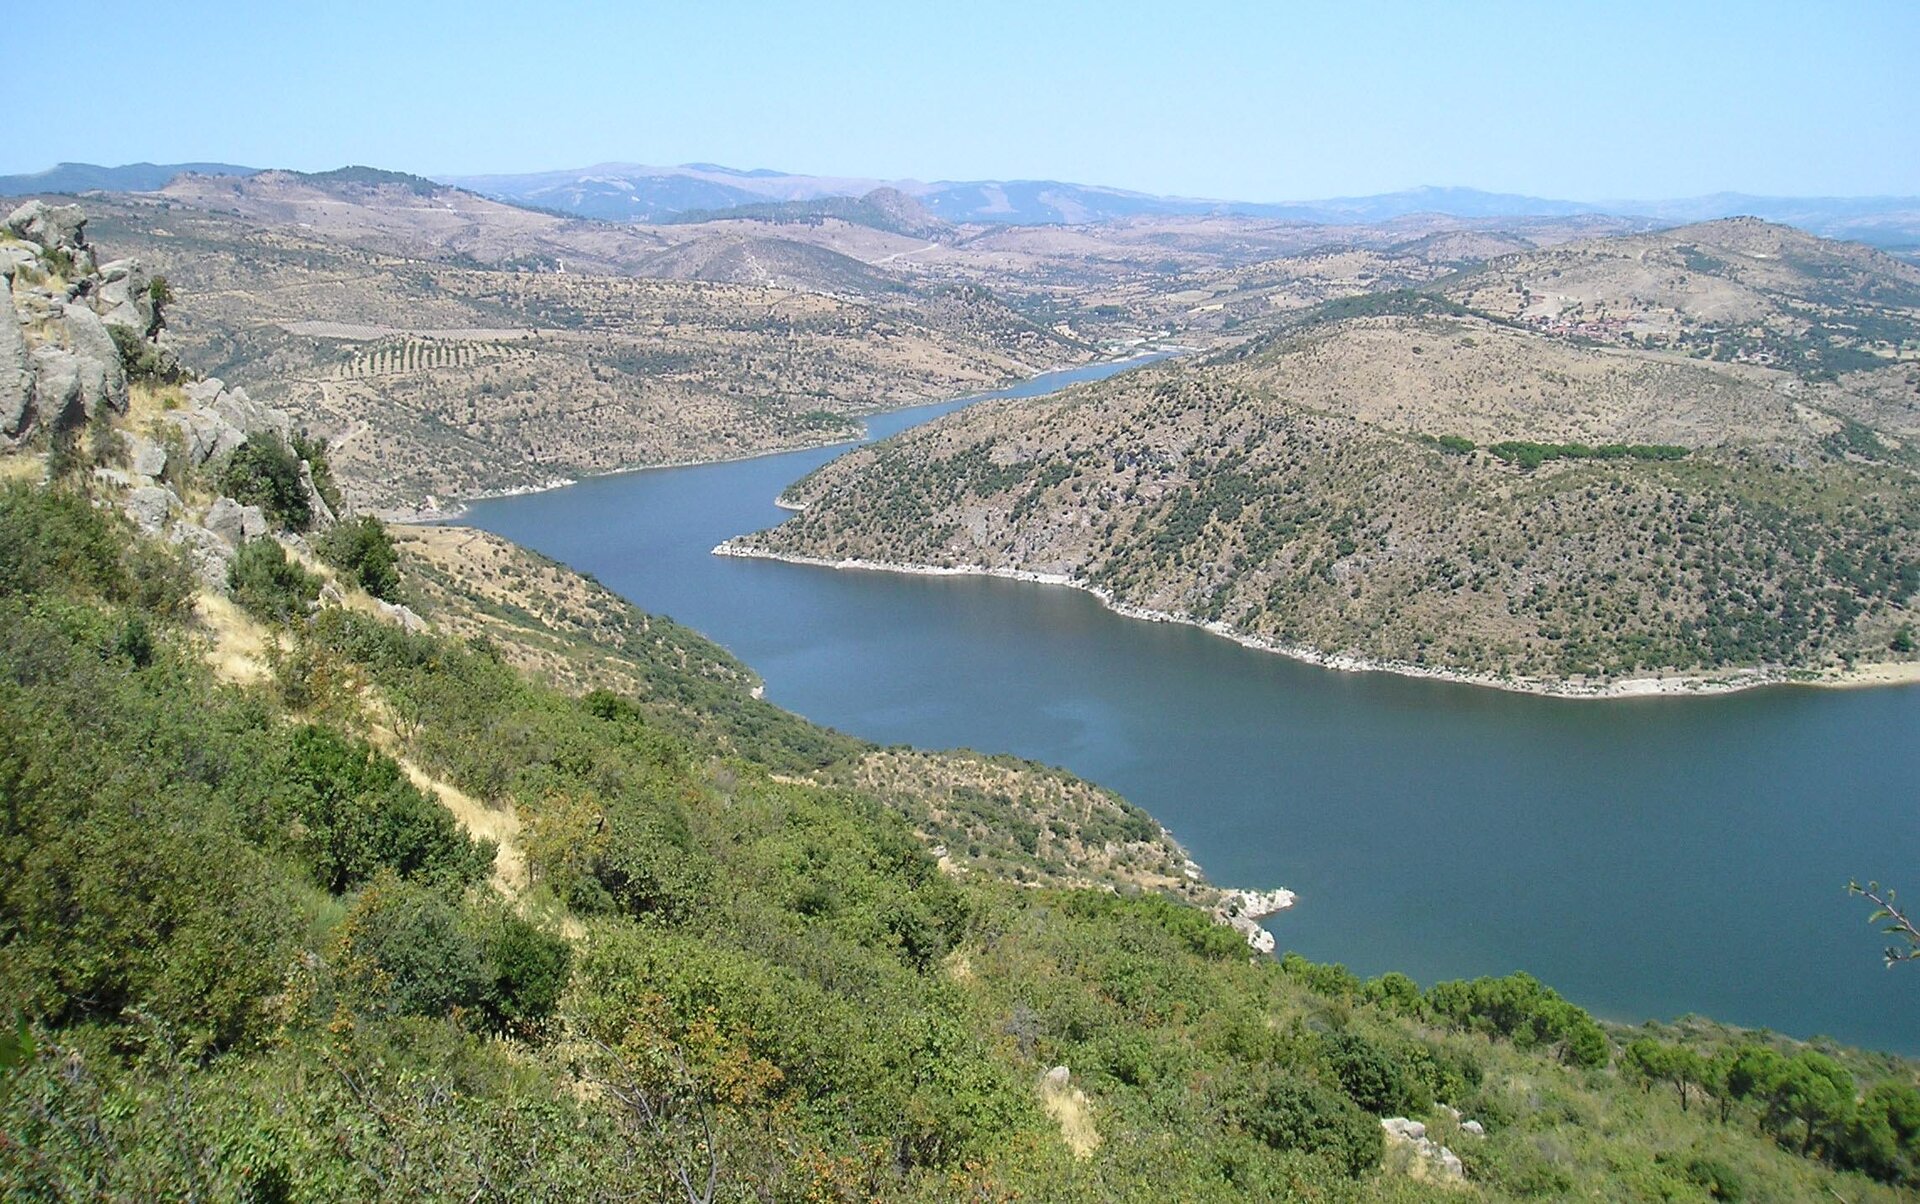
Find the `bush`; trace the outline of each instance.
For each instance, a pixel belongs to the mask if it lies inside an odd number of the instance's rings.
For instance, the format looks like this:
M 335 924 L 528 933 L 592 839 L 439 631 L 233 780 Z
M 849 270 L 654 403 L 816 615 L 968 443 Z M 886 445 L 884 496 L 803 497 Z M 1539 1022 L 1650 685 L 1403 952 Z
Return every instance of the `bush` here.
M 317 598 L 322 584 L 320 579 L 289 559 L 277 541 L 269 537 L 260 537 L 243 543 L 229 564 L 227 583 L 236 604 L 264 621 L 283 624 L 305 615 Z
M 1401 1060 L 1391 1051 L 1356 1033 L 1339 1033 L 1323 1041 L 1323 1055 L 1347 1096 L 1360 1108 L 1377 1116 L 1406 1115 L 1414 1099 Z
M 175 383 L 183 379 L 183 374 L 177 362 L 171 356 L 164 354 L 158 345 L 149 341 L 130 328 L 117 324 L 109 324 L 107 329 L 118 353 L 124 371 L 130 381 L 166 384 Z
M 255 431 L 239 446 L 217 476 L 220 492 L 245 504 L 257 505 L 281 528 L 304 532 L 311 524 L 313 515 L 305 486 L 300 474 L 300 460 L 275 433 Z
M 540 930 L 500 905 L 483 914 L 475 926 L 490 982 L 482 1002 L 493 1028 L 525 1034 L 538 1031 L 549 1018 L 571 979 L 571 949 L 563 939 Z
M 447 900 L 434 891 L 385 875 L 361 892 L 339 935 L 339 961 L 348 980 L 359 991 L 361 1004 L 371 1010 L 402 1015 L 441 1016 L 456 1008 L 471 1009 L 480 1006 L 492 986 L 478 941 L 463 927 L 459 913 Z
M 392 601 L 397 599 L 400 588 L 397 554 L 390 537 L 379 520 L 369 515 L 339 523 L 316 542 L 316 550 L 322 559 L 342 572 L 355 584 L 377 598 Z
M 298 830 L 295 842 L 315 882 L 334 893 L 343 892 L 385 870 L 402 877 L 460 886 L 480 878 L 491 867 L 496 851 L 493 843 L 471 841 L 448 812 L 412 785 L 395 762 L 366 743 L 320 726 L 306 726 L 293 732 L 285 767 L 276 775 L 279 793 L 272 806 L 270 830 Z
M 1378 1164 L 1383 1156 L 1384 1140 L 1380 1124 L 1343 1095 L 1308 1081 L 1286 1075 L 1271 1081 L 1246 1112 L 1246 1131 L 1274 1149 L 1299 1151 L 1325 1157 L 1348 1174 L 1357 1177 Z

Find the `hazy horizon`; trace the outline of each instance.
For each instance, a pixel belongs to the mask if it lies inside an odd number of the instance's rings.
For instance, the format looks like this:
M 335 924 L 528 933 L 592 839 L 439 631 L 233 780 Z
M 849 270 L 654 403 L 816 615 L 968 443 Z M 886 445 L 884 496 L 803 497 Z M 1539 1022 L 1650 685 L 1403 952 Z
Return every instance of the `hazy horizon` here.
M 915 180 L 1055 179 L 1165 196 L 1264 201 L 1364 196 L 1430 185 L 1584 201 L 1696 197 L 1725 191 L 1777 196 L 1863 197 L 1920 195 L 1920 89 L 1905 50 L 1920 36 L 1920 7 L 1878 0 L 1831 13 L 1786 4 L 1616 5 L 1559 12 L 1500 2 L 1459 12 L 1386 2 L 1324 10 L 1229 4 L 1173 18 L 1142 5 L 1065 6 L 1038 12 L 995 1 L 955 13 L 858 4 L 822 11 L 766 4 L 651 12 L 559 3 L 532 12 L 500 3 L 258 7 L 213 0 L 176 10 L 110 2 L 89 29 L 95 61 L 150 64 L 154 115 L 130 116 L 122 90 L 49 86 L 45 74 L 11 72 L 0 87 L 14 121 L 0 170 L 27 175 L 54 164 L 213 161 L 317 171 L 353 162 L 436 177 L 564 170 L 606 162 L 772 164 L 806 175 Z

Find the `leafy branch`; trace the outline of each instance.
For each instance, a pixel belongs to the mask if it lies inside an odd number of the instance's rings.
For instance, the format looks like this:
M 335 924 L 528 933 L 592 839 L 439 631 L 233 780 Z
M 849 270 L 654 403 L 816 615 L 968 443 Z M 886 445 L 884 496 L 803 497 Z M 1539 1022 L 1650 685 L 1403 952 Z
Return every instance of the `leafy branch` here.
M 1876 882 L 1869 882 L 1864 888 L 1856 881 L 1849 881 L 1848 893 L 1865 897 L 1878 908 L 1869 918 L 1868 923 L 1880 925 L 1883 932 L 1900 938 L 1906 942 L 1905 949 L 1898 945 L 1888 946 L 1883 954 L 1889 968 L 1899 962 L 1920 959 L 1920 928 L 1897 906 L 1895 892 L 1891 889 L 1884 889 Z

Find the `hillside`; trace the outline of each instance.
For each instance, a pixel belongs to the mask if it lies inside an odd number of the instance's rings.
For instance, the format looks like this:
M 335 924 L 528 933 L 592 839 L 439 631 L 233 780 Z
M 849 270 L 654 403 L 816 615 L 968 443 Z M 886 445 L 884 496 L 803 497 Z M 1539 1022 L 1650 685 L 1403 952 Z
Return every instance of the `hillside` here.
M 1247 897 L 1214 887 L 1151 816 L 1071 774 L 1006 758 L 872 747 L 766 704 L 750 671 L 698 634 L 630 607 L 592 582 L 479 531 L 387 527 L 330 503 L 332 466 L 285 413 L 184 370 L 145 332 L 97 342 L 86 305 L 38 318 L 74 282 L 113 316 L 123 265 L 94 265 L 73 210 L 16 213 L 1 328 L 33 344 L 0 482 L 0 1008 L 0 1196 L 27 1199 L 567 1200 L 615 1195 L 633 1199 L 1426 1201 L 1558 1198 L 1895 1200 L 1920 1177 L 1920 1066 L 1884 1055 L 1731 1030 L 1700 1020 L 1611 1028 L 1524 974 L 1422 987 L 1394 973 L 1363 983 L 1339 967 L 1248 955 Z
M 1829 375 L 1878 367 L 1920 351 L 1920 269 L 1858 244 L 1831 242 L 1785 227 L 1740 217 L 1635 237 L 1582 241 L 1539 252 L 1496 258 L 1443 286 L 1449 296 L 1476 310 L 1556 333 L 1620 345 L 1670 349 L 1720 360 L 1782 367 L 1803 374 Z
M 1023 318 L 983 289 L 958 302 L 950 287 L 900 288 L 892 277 L 825 250 L 793 244 L 780 277 L 743 285 L 554 271 L 546 242 L 517 243 L 519 225 L 497 225 L 489 211 L 436 209 L 404 182 L 295 183 L 273 194 L 307 198 L 246 217 L 173 199 L 91 197 L 86 205 L 92 240 L 170 279 L 180 300 L 168 311 L 167 338 L 191 363 L 294 413 L 302 425 L 331 440 L 342 485 L 355 505 L 410 512 L 464 496 L 648 464 L 714 459 L 847 438 L 864 412 L 991 387 L 1090 354 L 1085 348 Z M 421 235 L 444 218 L 451 230 L 480 229 L 499 255 L 519 248 L 537 260 L 482 267 L 468 256 L 466 236 Z M 362 198 L 335 213 L 343 232 L 335 239 L 321 218 L 334 190 Z M 585 225 L 497 205 L 514 224 Z M 648 242 L 622 271 L 662 253 Z M 399 253 L 419 237 L 423 258 Z
M 1800 246 L 1804 236 L 1731 224 L 1759 262 L 1709 279 L 1694 265 L 1688 294 L 1753 298 L 1784 331 L 1801 306 L 1878 317 L 1892 337 L 1868 345 L 1842 335 L 1808 356 L 1872 355 L 1879 368 L 1839 373 L 1707 360 L 1484 313 L 1448 299 L 1506 297 L 1506 278 L 1546 279 L 1568 288 L 1701 246 L 1703 231 L 1533 252 L 1460 277 L 1444 294 L 1386 293 L 1330 302 L 1282 320 L 1273 333 L 1208 359 L 1162 365 L 1050 398 L 979 406 L 838 460 L 793 489 L 798 518 L 727 547 L 738 553 L 1046 576 L 1094 589 L 1123 609 L 1215 625 L 1222 633 L 1311 659 L 1569 693 L 1726 685 L 1841 672 L 1856 662 L 1911 662 L 1920 607 L 1920 480 L 1910 445 L 1920 385 L 1912 311 L 1900 306 L 1905 269 L 1863 248 L 1816 246 L 1783 266 L 1760 246 Z M 1589 304 L 1634 305 L 1624 287 Z

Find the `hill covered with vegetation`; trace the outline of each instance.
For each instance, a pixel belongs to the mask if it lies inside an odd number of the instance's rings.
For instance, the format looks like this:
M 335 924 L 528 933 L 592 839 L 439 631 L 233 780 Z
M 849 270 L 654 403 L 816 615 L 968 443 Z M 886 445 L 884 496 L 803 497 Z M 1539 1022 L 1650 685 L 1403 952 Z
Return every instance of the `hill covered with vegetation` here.
M 1920 1149 L 1916 1067 L 1896 1059 L 1711 1026 L 1609 1028 L 1525 975 L 1428 986 L 1258 955 L 1203 908 L 1205 890 L 1150 818 L 1070 776 L 1008 760 L 871 748 L 758 701 L 749 672 L 696 634 L 634 611 L 567 571 L 476 533 L 340 524 L 353 538 L 273 532 L 241 547 L 220 590 L 119 516 L 110 479 L 88 474 L 84 451 L 53 463 L 65 481 L 0 488 L 0 980 L 11 1025 L 0 1050 L 0 1192 L 14 1198 L 455 1199 L 1211 1199 L 1378 1200 L 1473 1199 L 1896 1199 Z
M 1788 330 L 1799 307 L 1853 300 L 1854 334 L 1799 330 L 1805 355 L 1792 369 L 1602 339 L 1480 310 L 1445 291 L 1379 293 L 1327 302 L 1226 353 L 1153 367 L 1046 398 L 980 405 L 835 461 L 790 491 L 804 513 L 776 529 L 731 543 L 730 551 L 950 570 L 1040 574 L 1094 589 L 1124 608 L 1216 625 L 1222 632 L 1314 659 L 1578 693 L 1663 674 L 1738 683 L 1912 658 L 1920 581 L 1920 463 L 1913 450 L 1920 395 L 1920 332 L 1903 283 L 1912 270 L 1860 247 L 1804 254 L 1790 295 L 1780 262 L 1727 274 L 1721 292 L 1766 300 L 1775 331 Z M 1508 262 L 1502 274 L 1548 278 L 1576 252 L 1553 249 Z M 1660 235 L 1675 256 L 1729 227 L 1753 241 L 1748 222 Z M 1862 342 L 1870 310 L 1884 338 Z M 1842 373 L 1833 367 L 1849 355 L 1872 361 Z M 1789 231 L 1775 241 L 1818 243 Z

